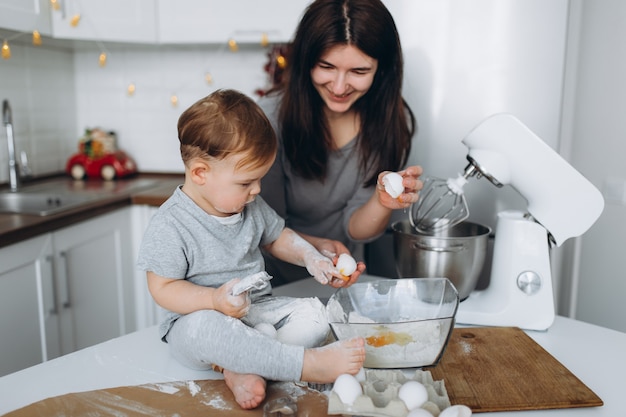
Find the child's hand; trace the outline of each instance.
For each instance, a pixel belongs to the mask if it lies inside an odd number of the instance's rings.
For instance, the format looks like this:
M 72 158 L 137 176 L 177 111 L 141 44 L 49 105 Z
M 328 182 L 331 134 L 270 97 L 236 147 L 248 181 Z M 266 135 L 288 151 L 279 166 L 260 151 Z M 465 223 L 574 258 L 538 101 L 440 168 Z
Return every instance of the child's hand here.
M 306 252 L 303 258 L 307 271 L 319 282 L 324 285 L 327 285 L 335 277 L 340 279 L 341 275 L 334 265 L 331 259 L 321 254 L 315 250 L 311 250 Z
M 232 294 L 232 289 L 235 284 L 241 280 L 239 278 L 235 278 L 216 289 L 213 293 L 213 303 L 214 309 L 228 316 L 236 318 L 243 318 L 247 313 L 250 306 L 250 299 L 247 291 L 236 296 Z

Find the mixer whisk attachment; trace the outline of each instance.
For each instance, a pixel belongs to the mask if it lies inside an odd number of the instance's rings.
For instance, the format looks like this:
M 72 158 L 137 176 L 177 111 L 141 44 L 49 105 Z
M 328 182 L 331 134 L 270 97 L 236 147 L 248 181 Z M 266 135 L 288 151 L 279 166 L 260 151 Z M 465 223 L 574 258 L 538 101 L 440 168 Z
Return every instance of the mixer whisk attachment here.
M 465 176 L 460 174 L 457 178 L 450 178 L 446 180 L 440 178 L 432 177 L 427 178 L 424 182 L 424 186 L 420 193 L 420 197 L 418 201 L 412 204 L 409 219 L 411 224 L 418 232 L 430 234 L 438 232 L 452 227 L 467 219 L 469 215 L 469 209 L 463 191 L 463 187 L 467 182 L 467 171 Z

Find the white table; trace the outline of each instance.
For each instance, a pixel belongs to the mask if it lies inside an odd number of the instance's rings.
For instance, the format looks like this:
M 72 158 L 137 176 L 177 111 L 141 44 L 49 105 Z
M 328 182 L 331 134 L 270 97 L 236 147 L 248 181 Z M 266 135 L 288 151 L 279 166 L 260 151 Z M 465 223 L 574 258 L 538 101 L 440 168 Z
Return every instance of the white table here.
M 165 382 L 221 378 L 220 374 L 208 371 L 204 372 L 190 370 L 178 364 L 169 354 L 167 345 L 159 340 L 156 326 L 146 329 L 88 348 L 0 378 L 0 415 L 43 399 L 69 393 L 123 386 Z M 614 417 L 626 415 L 626 404 L 624 392 L 626 373 L 626 334 L 558 316 L 552 327 L 546 332 L 527 332 L 532 338 L 568 368 L 604 401 L 605 406 L 589 408 L 514 412 L 488 413 L 488 417 L 550 417 L 569 416 Z M 278 295 L 309 296 L 315 295 L 324 298 L 332 295 L 332 288 L 321 286 L 311 279 L 277 288 L 274 292 Z

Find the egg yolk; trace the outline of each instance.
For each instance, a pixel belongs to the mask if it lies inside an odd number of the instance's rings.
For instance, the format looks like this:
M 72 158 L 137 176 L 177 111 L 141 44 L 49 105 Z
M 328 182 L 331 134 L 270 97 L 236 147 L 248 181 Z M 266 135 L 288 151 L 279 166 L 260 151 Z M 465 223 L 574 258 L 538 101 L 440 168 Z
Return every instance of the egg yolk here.
M 374 347 L 379 347 L 391 344 L 397 344 L 403 346 L 411 342 L 412 338 L 408 333 L 404 332 L 397 333 L 390 331 L 384 331 L 376 335 L 370 336 L 365 338 L 367 344 Z

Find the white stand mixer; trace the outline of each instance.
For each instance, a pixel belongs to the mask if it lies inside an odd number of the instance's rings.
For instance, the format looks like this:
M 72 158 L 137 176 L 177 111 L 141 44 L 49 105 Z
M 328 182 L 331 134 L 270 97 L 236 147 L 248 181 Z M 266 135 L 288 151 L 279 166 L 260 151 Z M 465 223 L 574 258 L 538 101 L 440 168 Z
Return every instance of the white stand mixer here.
M 604 201 L 600 192 L 584 177 L 521 122 L 511 114 L 496 114 L 483 121 L 461 141 L 470 149 L 467 158 L 470 162 L 466 169 L 466 176 L 484 176 L 498 187 L 509 184 L 528 200 L 528 213 L 517 211 L 503 211 L 498 214 L 490 283 L 485 290 L 475 291 L 459 305 L 455 321 L 464 324 L 498 326 L 515 326 L 530 330 L 547 330 L 554 321 L 555 311 L 550 260 L 550 240 L 558 246 L 571 237 L 579 236 L 588 230 L 600 215 L 604 207 Z

